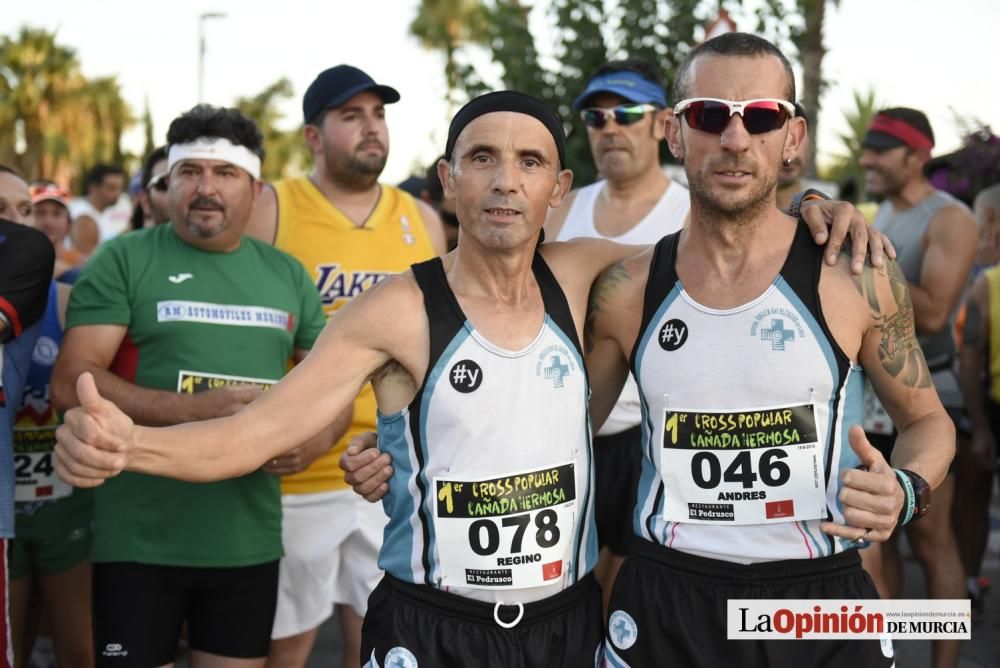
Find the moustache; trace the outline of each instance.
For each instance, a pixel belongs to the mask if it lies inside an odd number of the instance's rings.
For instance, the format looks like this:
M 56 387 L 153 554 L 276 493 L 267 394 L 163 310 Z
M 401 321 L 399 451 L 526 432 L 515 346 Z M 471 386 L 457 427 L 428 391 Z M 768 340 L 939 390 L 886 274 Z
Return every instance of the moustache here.
M 504 199 L 495 199 L 491 198 L 483 201 L 482 204 L 482 209 L 490 209 L 494 208 L 499 209 L 506 209 L 515 210 L 522 213 L 527 208 L 523 202 L 514 200 Z
M 200 196 L 191 202 L 189 209 L 206 209 L 223 211 L 224 207 L 221 202 L 218 201 L 206 196 Z
M 614 137 L 606 137 L 601 140 L 598 148 L 603 152 L 614 149 L 626 150 L 629 148 Z
M 360 151 L 372 147 L 376 147 L 384 152 L 387 150 L 381 141 L 370 139 L 362 142 L 357 146 L 356 150 Z
M 752 174 L 756 174 L 756 165 L 750 162 L 728 159 L 723 159 L 712 162 L 708 165 L 709 171 L 713 172 L 722 171 L 735 171 L 744 172 Z

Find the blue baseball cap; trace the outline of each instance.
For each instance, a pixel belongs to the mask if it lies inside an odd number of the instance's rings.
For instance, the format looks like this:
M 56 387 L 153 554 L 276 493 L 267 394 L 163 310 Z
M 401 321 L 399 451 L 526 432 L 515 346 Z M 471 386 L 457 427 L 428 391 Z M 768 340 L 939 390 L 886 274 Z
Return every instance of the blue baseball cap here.
M 617 95 L 635 104 L 652 104 L 662 108 L 667 108 L 667 100 L 665 92 L 661 86 L 635 71 L 622 71 L 608 72 L 594 77 L 589 81 L 584 91 L 574 100 L 573 105 L 574 110 L 579 111 L 590 97 L 599 93 L 608 93 Z
M 303 98 L 303 107 L 304 123 L 310 123 L 324 110 L 340 106 L 359 93 L 370 90 L 380 96 L 385 104 L 398 102 L 401 96 L 394 88 L 376 83 L 367 73 L 353 66 L 343 64 L 327 69 L 320 73 L 308 88 Z

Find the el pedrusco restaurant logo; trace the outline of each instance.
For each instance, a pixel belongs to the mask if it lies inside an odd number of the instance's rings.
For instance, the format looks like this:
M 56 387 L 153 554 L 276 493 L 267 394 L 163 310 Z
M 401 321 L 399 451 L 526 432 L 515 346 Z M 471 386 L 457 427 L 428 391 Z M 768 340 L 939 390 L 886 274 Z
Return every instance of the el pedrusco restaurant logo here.
M 730 599 L 727 603 L 727 639 L 886 639 L 971 639 L 971 608 L 969 599 L 921 600 L 776 600 L 771 599 L 745 600 Z

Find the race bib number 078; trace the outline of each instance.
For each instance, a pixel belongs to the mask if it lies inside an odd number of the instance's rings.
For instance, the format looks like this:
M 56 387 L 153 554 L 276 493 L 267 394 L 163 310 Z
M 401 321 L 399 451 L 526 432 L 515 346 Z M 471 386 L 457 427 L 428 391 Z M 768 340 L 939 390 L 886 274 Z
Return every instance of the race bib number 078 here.
M 817 433 L 814 407 L 811 403 L 734 411 L 707 411 L 669 408 L 665 411 L 661 436 L 661 472 L 665 487 L 664 520 L 683 523 L 756 524 L 814 519 L 826 516 L 824 463 Z
M 519 589 L 551 584 L 563 576 L 565 561 L 572 545 L 575 523 L 576 501 L 575 467 L 571 462 L 550 467 L 484 479 L 434 479 L 435 501 L 435 523 L 444 585 L 492 589 Z

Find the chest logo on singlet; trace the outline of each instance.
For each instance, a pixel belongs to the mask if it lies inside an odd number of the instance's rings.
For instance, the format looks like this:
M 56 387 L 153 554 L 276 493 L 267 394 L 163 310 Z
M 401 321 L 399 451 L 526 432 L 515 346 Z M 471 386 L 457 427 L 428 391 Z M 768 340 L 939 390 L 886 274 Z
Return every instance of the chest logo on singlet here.
M 783 319 L 778 318 L 771 321 L 771 327 L 760 330 L 761 341 L 762 340 L 771 342 L 771 349 L 777 351 L 784 351 L 786 344 L 795 340 L 795 334 L 794 330 L 786 329 Z
M 470 393 L 476 390 L 481 386 L 483 379 L 483 373 L 481 367 L 475 362 L 471 360 L 462 360 L 453 365 L 449 373 L 449 379 L 454 389 L 459 392 L 464 393 Z
M 688 326 L 681 319 L 671 319 L 666 322 L 660 330 L 658 340 L 661 347 L 666 351 L 675 351 L 684 345 L 688 337 Z
M 799 315 L 784 307 L 771 307 L 761 311 L 755 316 L 750 328 L 750 336 L 769 343 L 771 351 L 784 351 L 789 343 L 806 337 Z
M 546 346 L 538 355 L 535 368 L 536 376 L 552 383 L 552 387 L 556 389 L 565 387 L 565 379 L 573 373 L 576 369 L 569 350 L 563 346 L 556 344 Z

